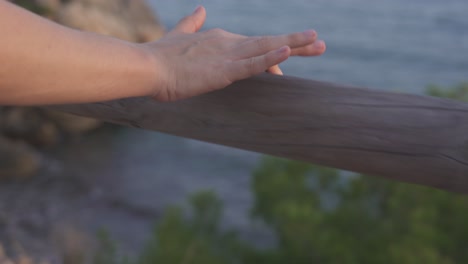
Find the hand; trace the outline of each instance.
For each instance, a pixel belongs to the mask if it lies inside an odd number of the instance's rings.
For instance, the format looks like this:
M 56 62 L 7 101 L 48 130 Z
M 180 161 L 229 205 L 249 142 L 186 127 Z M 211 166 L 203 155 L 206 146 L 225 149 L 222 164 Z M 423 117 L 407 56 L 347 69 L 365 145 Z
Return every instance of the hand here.
M 154 90 L 153 98 L 160 101 L 173 101 L 187 98 L 211 91 L 223 88 L 238 80 L 244 79 L 266 71 L 276 74 L 283 74 L 277 65 L 293 55 L 302 56 L 312 56 L 321 55 L 326 49 L 324 41 L 317 40 L 317 33 L 312 30 L 284 35 L 274 36 L 249 37 L 235 34 L 219 29 L 213 29 L 203 32 L 198 32 L 203 25 L 206 18 L 206 10 L 200 6 L 190 15 L 182 19 L 174 29 L 156 42 L 141 44 L 145 50 L 149 51 L 154 61 L 157 81 Z

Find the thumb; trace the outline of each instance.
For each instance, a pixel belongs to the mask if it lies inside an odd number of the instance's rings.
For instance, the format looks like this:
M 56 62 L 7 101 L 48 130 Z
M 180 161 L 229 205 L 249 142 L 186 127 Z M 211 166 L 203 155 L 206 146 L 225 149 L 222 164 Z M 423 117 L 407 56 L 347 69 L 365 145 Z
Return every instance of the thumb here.
M 182 33 L 194 33 L 201 29 L 205 21 L 206 17 L 206 11 L 204 7 L 202 6 L 198 6 L 194 11 L 193 13 L 187 16 L 180 20 L 173 31 L 179 32 Z

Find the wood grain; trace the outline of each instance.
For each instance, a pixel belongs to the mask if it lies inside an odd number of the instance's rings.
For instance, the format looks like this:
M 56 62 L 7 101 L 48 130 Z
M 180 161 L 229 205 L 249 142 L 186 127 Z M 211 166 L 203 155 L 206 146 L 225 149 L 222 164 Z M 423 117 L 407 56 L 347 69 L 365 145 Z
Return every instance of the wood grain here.
M 468 193 L 468 105 L 457 101 L 430 97 L 379 91 L 297 78 L 276 76 L 266 74 L 238 82 L 222 90 L 174 103 L 159 103 L 147 98 L 135 98 L 81 105 L 54 106 L 54 108 L 80 115 L 97 118 L 106 121 L 139 128 L 159 131 L 175 135 L 308 162 L 434 187 L 456 192 Z

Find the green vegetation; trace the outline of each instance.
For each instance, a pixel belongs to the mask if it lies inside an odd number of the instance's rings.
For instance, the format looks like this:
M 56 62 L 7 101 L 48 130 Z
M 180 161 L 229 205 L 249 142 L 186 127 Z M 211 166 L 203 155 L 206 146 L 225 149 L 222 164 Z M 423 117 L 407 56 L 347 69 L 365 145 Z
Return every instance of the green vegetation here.
M 96 253 L 93 259 L 93 264 L 131 264 L 127 257 L 123 257 L 119 255 L 118 248 L 115 241 L 113 241 L 108 233 L 104 230 L 100 230 L 97 235 L 99 242 L 99 246 L 96 251 Z
M 255 176 L 255 189 L 257 202 L 254 211 L 273 228 L 280 241 L 276 254 L 275 262 L 256 262 L 260 263 L 295 263 L 468 263 L 468 256 L 464 245 L 468 238 L 468 198 L 464 196 L 413 185 L 394 182 L 378 178 L 359 175 L 346 179 L 339 176 L 337 171 L 296 162 L 276 160 L 267 160 Z M 327 207 L 326 201 L 332 197 L 336 199 L 336 204 Z
M 468 263 L 468 252 L 465 245 L 468 240 L 468 197 L 434 189 L 356 174 L 344 177 L 340 171 L 298 162 L 272 158 L 266 158 L 254 174 L 252 185 L 255 201 L 252 211 L 252 217 L 263 221 L 276 235 L 275 245 L 268 249 L 259 249 L 238 238 L 235 232 L 221 230 L 220 224 L 223 208 L 221 201 L 212 192 L 202 192 L 191 197 L 192 217 L 187 217 L 180 208 L 171 208 L 155 228 L 151 239 L 137 260 L 123 263 L 150 264 L 158 263 L 227 264 L 270 264 L 291 263 L 295 264 L 326 263 L 348 264 L 360 263 L 388 263 L 409 264 L 413 263 L 438 264 Z M 102 242 L 103 246 L 95 264 L 117 264 L 117 250 L 108 237 L 103 236 Z M 428 94 L 468 100 L 468 84 L 463 84 L 446 92 L 431 86 Z
M 443 89 L 439 87 L 434 85 L 430 85 L 427 89 L 427 94 L 432 96 L 441 97 L 459 100 L 461 101 L 468 102 L 468 82 L 465 82 L 448 89 Z

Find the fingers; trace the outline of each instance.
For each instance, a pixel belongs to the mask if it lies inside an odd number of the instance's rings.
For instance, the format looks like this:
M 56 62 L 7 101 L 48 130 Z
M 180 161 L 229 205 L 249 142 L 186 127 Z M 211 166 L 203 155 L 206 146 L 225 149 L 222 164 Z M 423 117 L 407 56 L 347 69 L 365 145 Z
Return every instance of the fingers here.
M 226 73 L 226 78 L 231 82 L 247 78 L 254 75 L 261 73 L 268 69 L 273 67 L 278 64 L 284 61 L 290 56 L 291 50 L 287 45 L 282 47 L 274 50 L 262 55 L 245 59 L 232 62 L 227 66 Z
M 305 46 L 292 49 L 291 54 L 291 56 L 315 56 L 320 55 L 324 53 L 326 49 L 326 45 L 324 41 L 320 40 L 318 40 L 311 44 Z
M 187 16 L 180 20 L 173 31 L 181 33 L 194 33 L 200 30 L 204 23 L 206 18 L 206 11 L 204 7 L 202 6 L 198 6 L 194 11 L 193 13 Z
M 275 65 L 271 67 L 266 71 L 269 73 L 277 75 L 283 75 L 283 73 L 280 67 L 278 66 L 280 65 Z
M 290 56 L 315 56 L 323 54 L 325 52 L 326 48 L 325 42 L 321 40 L 320 40 L 318 41 L 317 41 L 312 44 L 302 47 L 296 48 L 291 50 Z M 283 73 L 279 65 L 275 65 L 271 67 L 266 71 L 269 73 L 277 75 L 283 75 Z
M 321 40 L 319 40 L 309 45 L 297 48 L 291 50 L 290 56 L 315 56 L 323 54 L 325 52 L 326 48 L 325 42 Z M 283 75 L 283 73 L 279 65 L 274 65 L 267 70 L 268 73 L 279 75 Z
M 237 53 L 238 57 L 243 58 L 247 58 L 251 57 L 258 56 L 265 53 L 279 48 L 283 46 L 288 46 L 293 49 L 313 44 L 317 37 L 316 32 L 312 30 L 308 30 L 304 32 L 295 33 L 284 35 L 247 38 L 245 42 L 244 42 L 238 46 Z

